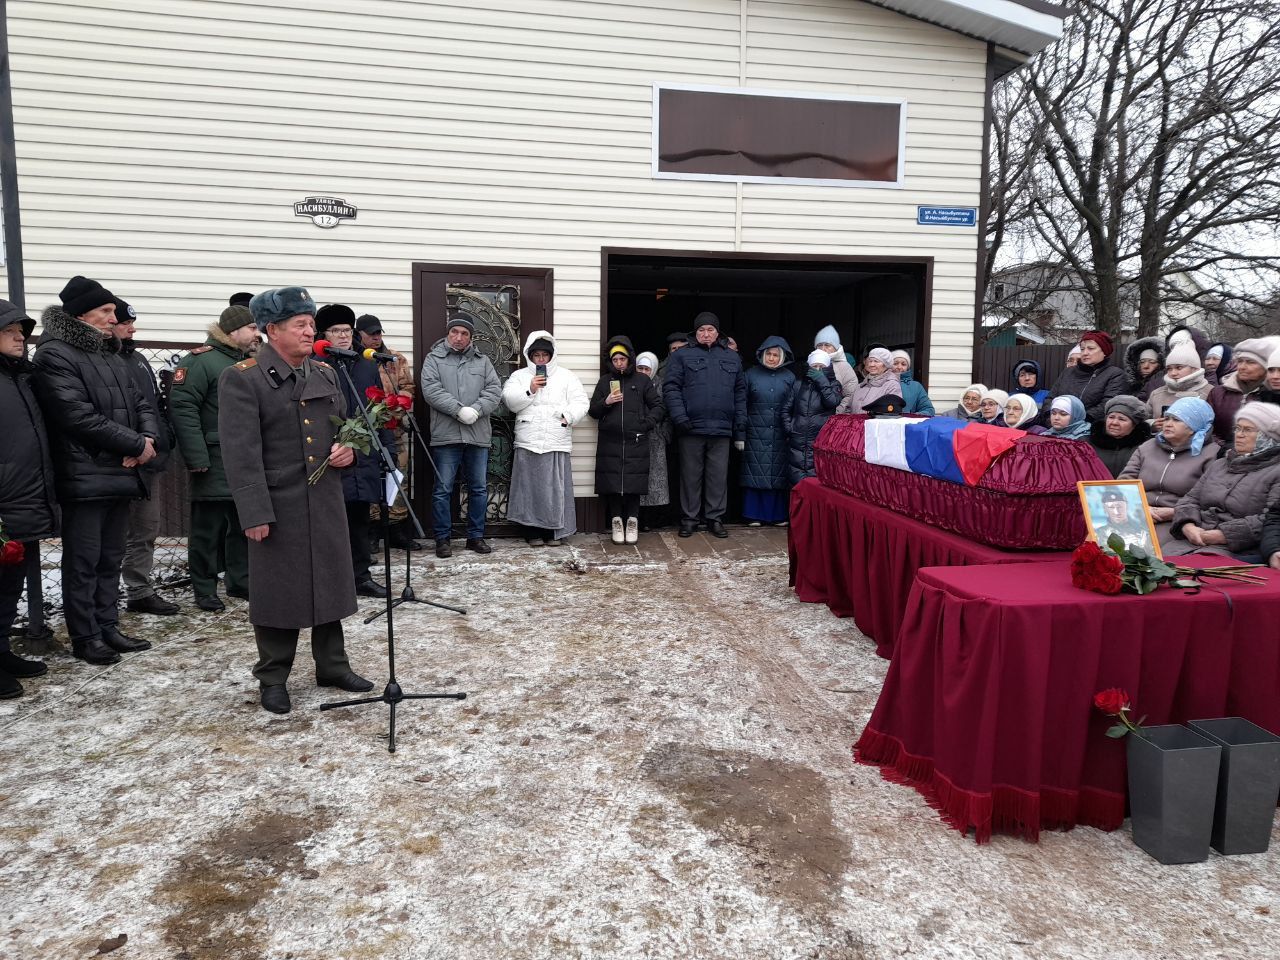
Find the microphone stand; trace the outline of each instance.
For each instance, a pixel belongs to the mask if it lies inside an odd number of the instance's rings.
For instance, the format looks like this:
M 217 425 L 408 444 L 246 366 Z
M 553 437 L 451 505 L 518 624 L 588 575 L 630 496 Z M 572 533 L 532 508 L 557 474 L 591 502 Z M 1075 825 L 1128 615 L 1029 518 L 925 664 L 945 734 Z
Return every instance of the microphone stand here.
M 410 447 L 405 482 L 403 487 L 405 504 L 417 535 L 425 538 L 425 533 L 409 502 L 412 485 L 414 452 L 411 443 L 415 438 L 434 469 L 435 463 L 422 437 L 415 419 L 410 411 L 403 411 L 399 418 L 410 438 Z M 411 585 L 411 551 L 405 548 L 405 584 L 400 596 L 388 605 L 387 610 L 375 612 L 365 619 L 364 623 L 368 624 L 385 615 L 390 616 L 390 611 L 402 604 L 409 603 L 426 604 L 465 615 L 467 610 L 437 602 L 418 598 Z M 388 542 L 389 522 L 388 518 L 389 504 L 382 509 L 384 553 L 389 587 L 390 583 L 390 550 Z M 385 496 L 385 483 L 384 479 L 384 500 Z
M 386 703 L 389 707 L 389 753 L 396 753 L 396 714 L 398 705 L 405 700 L 436 699 L 464 700 L 468 695 L 464 692 L 452 693 L 410 694 L 403 691 L 396 678 L 393 602 L 389 588 L 387 594 L 387 647 L 389 679 L 381 695 L 320 704 L 321 711 L 374 703 Z M 360 402 L 361 393 L 356 389 L 347 364 L 340 362 L 334 364 L 350 389 L 371 436 L 371 443 L 379 455 L 381 477 L 383 542 L 384 561 L 389 587 L 391 572 L 389 533 L 389 520 L 390 506 L 387 495 L 387 478 L 395 472 L 395 463 L 382 441 L 365 405 Z M 417 526 L 418 521 L 406 496 L 406 505 Z

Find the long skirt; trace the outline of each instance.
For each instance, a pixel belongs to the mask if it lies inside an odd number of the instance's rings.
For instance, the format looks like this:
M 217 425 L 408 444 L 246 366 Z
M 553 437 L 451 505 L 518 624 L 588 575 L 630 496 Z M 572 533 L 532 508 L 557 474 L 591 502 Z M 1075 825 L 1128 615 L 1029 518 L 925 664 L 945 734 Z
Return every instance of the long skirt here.
M 745 519 L 769 523 L 777 523 L 788 519 L 789 509 L 789 490 L 765 490 L 754 488 L 745 488 L 742 513 Z
M 551 452 L 539 454 L 518 447 L 515 449 L 506 519 L 523 525 L 553 531 L 556 538 L 568 537 L 576 532 L 576 521 L 571 460 L 569 452 Z

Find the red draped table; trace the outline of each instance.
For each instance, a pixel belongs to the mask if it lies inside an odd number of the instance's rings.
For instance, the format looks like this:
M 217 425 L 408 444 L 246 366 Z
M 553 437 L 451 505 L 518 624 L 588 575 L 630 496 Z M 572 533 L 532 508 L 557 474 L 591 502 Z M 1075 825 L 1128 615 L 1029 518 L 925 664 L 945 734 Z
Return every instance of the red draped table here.
M 852 616 L 861 632 L 877 643 L 877 654 L 889 658 L 917 571 L 922 567 L 1055 560 L 1070 556 L 1063 552 L 1008 551 L 988 546 L 863 501 L 807 478 L 792 490 L 788 541 L 791 583 L 800 601 L 825 603 L 837 617 Z
M 950 825 L 985 842 L 993 832 L 1011 832 L 1035 841 L 1041 829 L 1067 829 L 1079 823 L 1112 831 L 1124 821 L 1126 792 L 1125 744 L 1104 735 L 1112 720 L 1091 706 L 1094 693 L 1113 686 L 1125 689 L 1148 725 L 1238 715 L 1280 733 L 1280 573 L 1265 570 L 1267 585 L 1216 584 L 1193 595 L 1164 588 L 1150 596 L 1094 594 L 1072 587 L 1067 562 L 920 569 L 900 630 L 887 678 L 869 723 L 854 748 L 858 761 L 881 766 L 884 778 L 915 787 Z M 1223 558 L 1183 557 L 1185 566 L 1223 565 Z

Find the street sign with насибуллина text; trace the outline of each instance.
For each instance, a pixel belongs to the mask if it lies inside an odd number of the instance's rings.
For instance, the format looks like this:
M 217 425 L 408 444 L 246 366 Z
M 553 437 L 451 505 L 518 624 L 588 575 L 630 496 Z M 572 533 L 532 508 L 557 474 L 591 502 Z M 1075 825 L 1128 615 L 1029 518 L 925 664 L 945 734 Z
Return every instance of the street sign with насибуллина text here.
M 917 206 L 917 225 L 964 227 L 971 228 L 977 226 L 977 209 L 970 207 L 956 207 L 924 206 Z
M 293 203 L 294 216 L 310 217 L 314 224 L 324 229 L 336 228 L 343 219 L 356 219 L 357 213 L 356 207 L 339 198 L 329 197 L 307 197 L 304 201 Z

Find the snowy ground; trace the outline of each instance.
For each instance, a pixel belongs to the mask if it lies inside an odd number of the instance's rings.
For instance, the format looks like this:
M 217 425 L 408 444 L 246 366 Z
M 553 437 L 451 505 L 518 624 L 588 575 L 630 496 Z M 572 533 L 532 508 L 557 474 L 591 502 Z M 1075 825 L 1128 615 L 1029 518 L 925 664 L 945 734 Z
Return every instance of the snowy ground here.
M 295 712 L 279 719 L 259 710 L 244 605 L 235 601 L 225 614 L 125 619 L 126 630 L 163 642 L 105 670 L 56 656 L 22 699 L 0 705 L 0 956 L 7 958 L 182 958 L 752 958 L 1274 958 L 1280 930 L 1280 843 L 1267 855 L 1163 868 L 1132 845 L 1126 831 L 1046 833 L 1038 845 L 1003 837 L 982 848 L 945 827 L 917 795 L 850 761 L 850 745 L 870 711 L 887 667 L 853 625 L 790 595 L 780 531 L 738 531 L 726 542 L 647 535 L 638 550 L 579 536 L 571 548 L 534 550 L 507 540 L 491 556 L 418 559 L 413 586 L 423 595 L 470 609 L 466 618 L 425 606 L 398 610 L 399 679 L 408 691 L 465 690 L 470 699 L 402 705 L 397 754 L 385 751 L 385 706 L 320 713 L 305 646 L 291 681 Z M 348 645 L 355 666 L 380 684 L 385 678 L 382 627 L 349 621 Z

